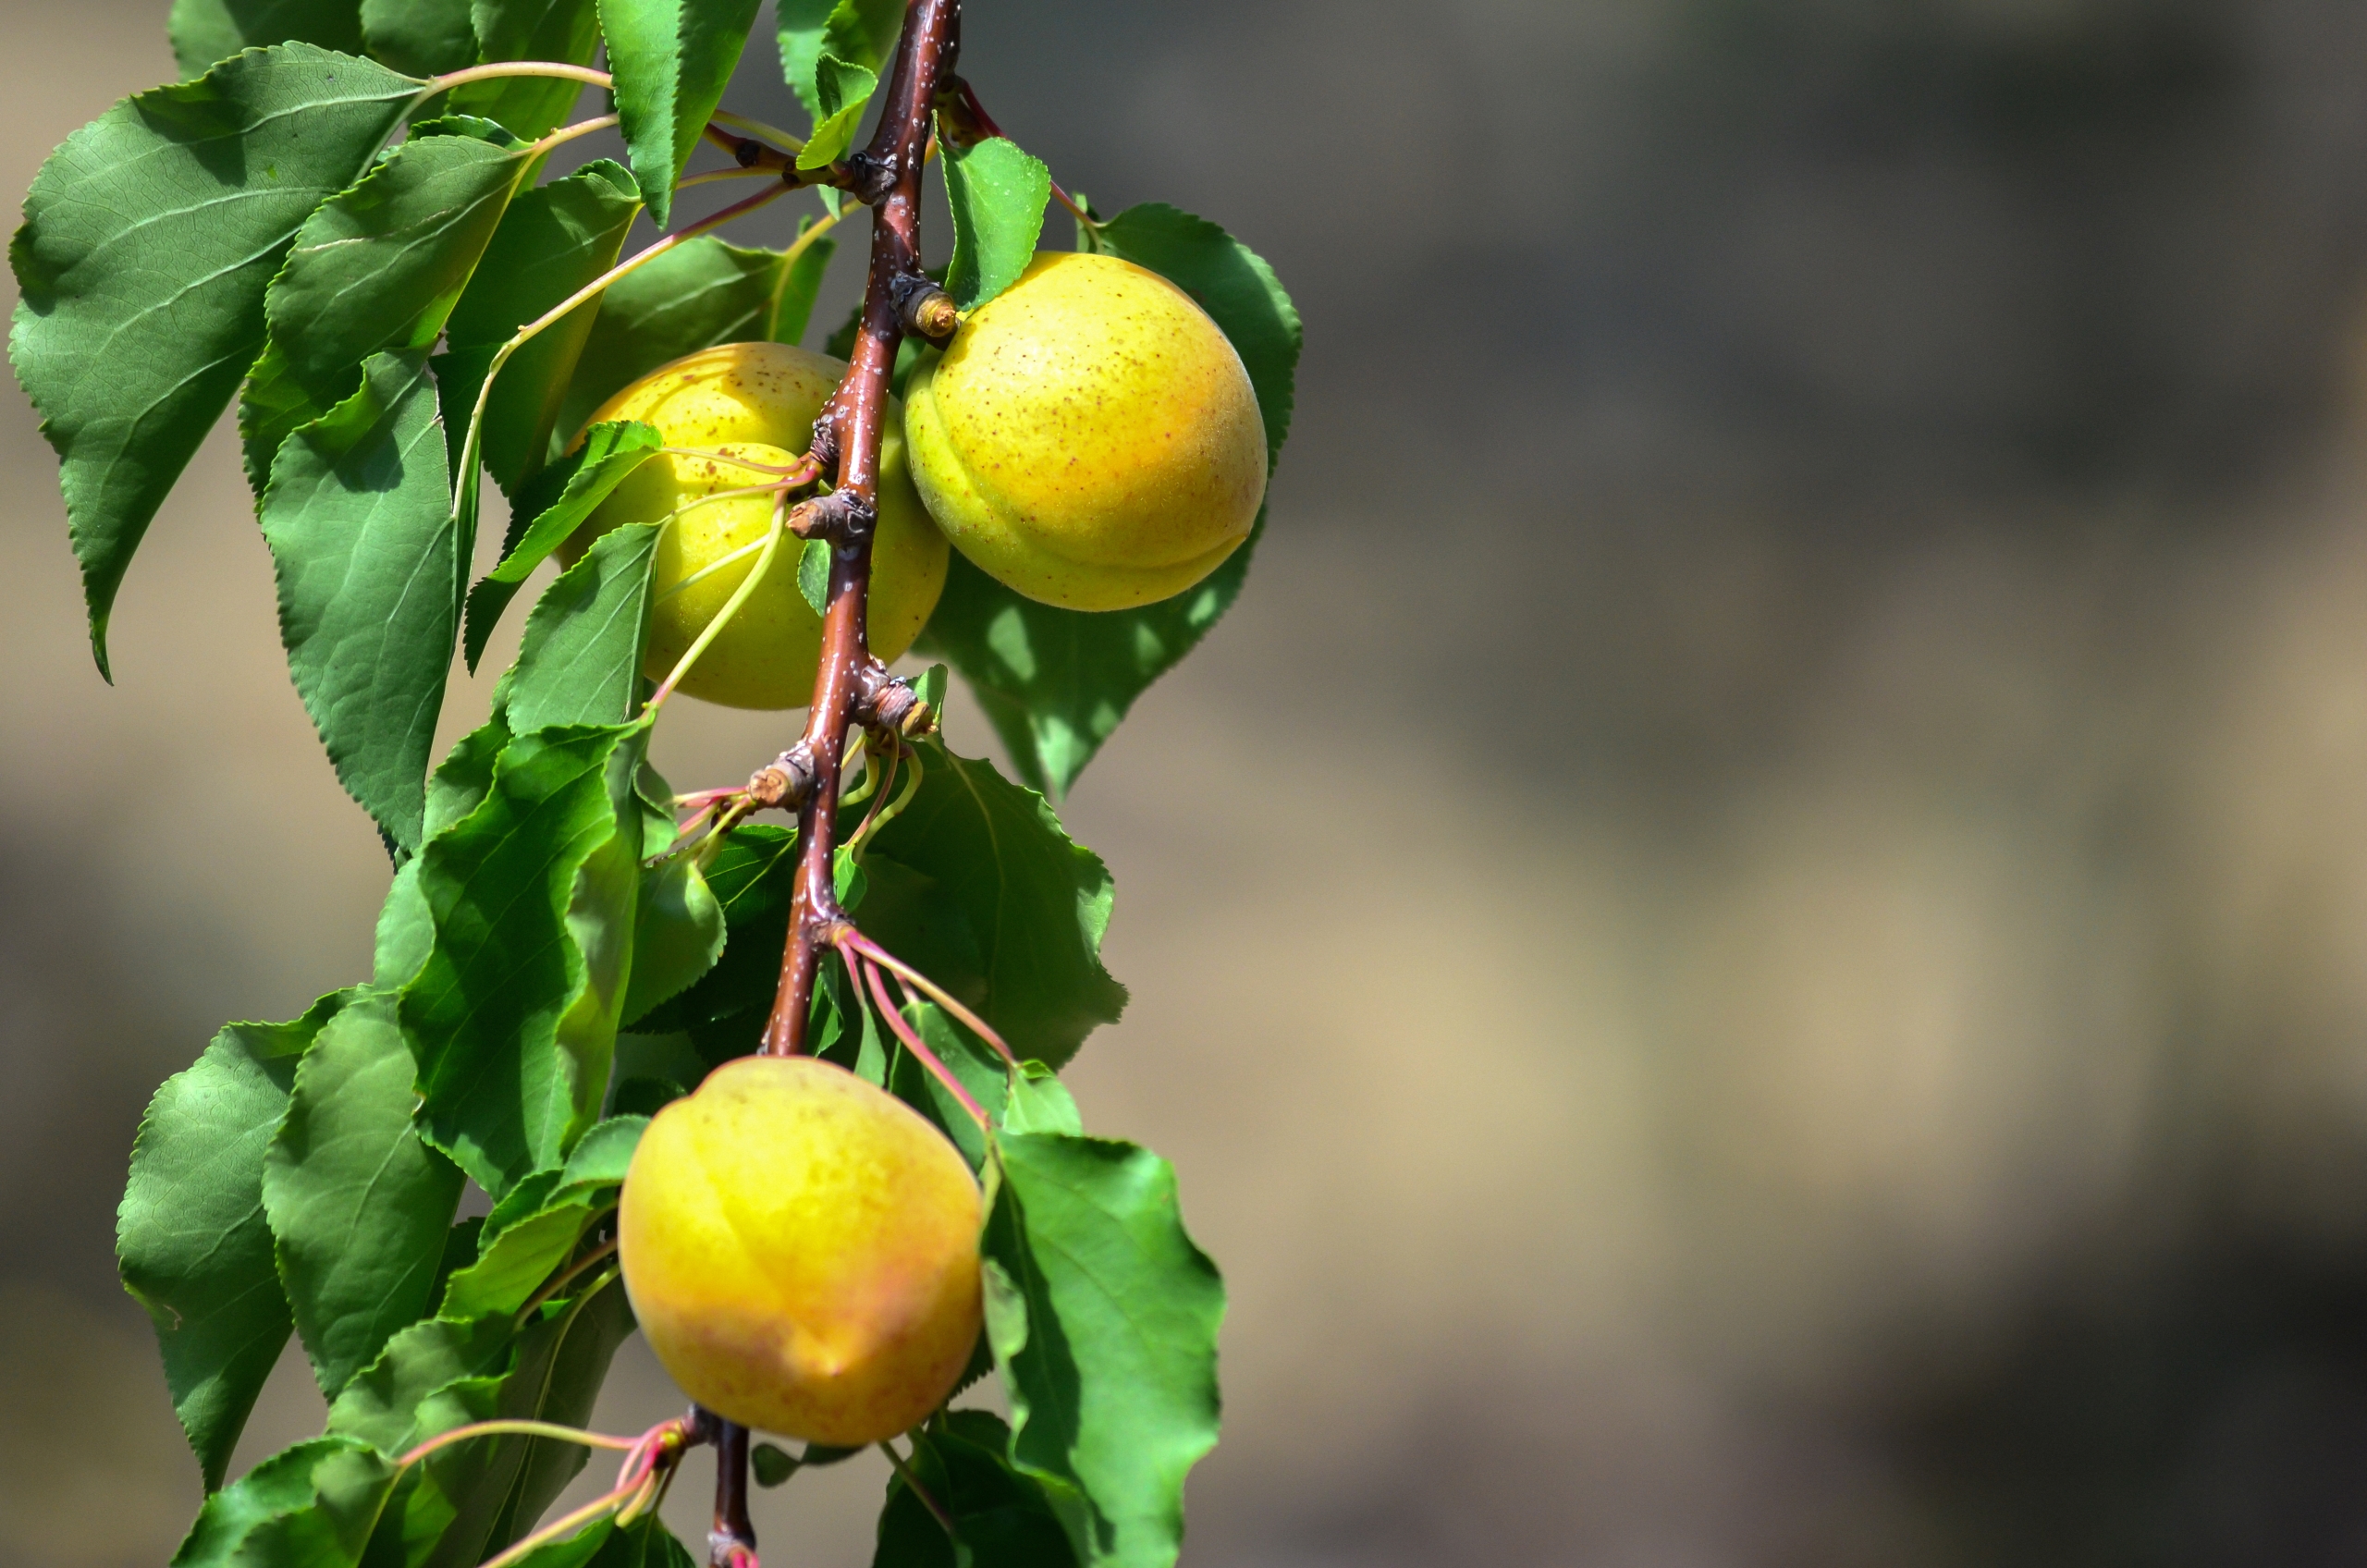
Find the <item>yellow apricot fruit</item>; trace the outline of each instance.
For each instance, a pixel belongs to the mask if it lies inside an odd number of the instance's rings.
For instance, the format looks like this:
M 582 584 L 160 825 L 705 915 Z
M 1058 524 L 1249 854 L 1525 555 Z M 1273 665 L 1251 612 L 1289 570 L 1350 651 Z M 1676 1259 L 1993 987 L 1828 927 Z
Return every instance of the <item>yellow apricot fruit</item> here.
M 1263 425 L 1250 380 L 1231 341 L 1189 295 L 1156 273 L 1108 254 L 1040 252 L 1013 285 L 967 316 L 941 354 L 923 357 L 907 387 L 903 424 L 914 479 L 939 529 L 977 566 L 1019 594 L 1048 604 L 1082 610 L 1122 609 L 1174 595 L 1203 579 L 1248 537 L 1265 493 L 1268 464 Z
M 909 1107 L 842 1069 L 810 1058 L 755 1057 L 731 1060 L 652 1119 L 630 1164 L 619 1211 L 619 1258 L 632 1309 L 657 1358 L 693 1401 L 740 1425 L 818 1443 L 861 1447 L 911 1429 L 944 1402 L 972 1353 L 981 1327 L 980 1191 L 964 1159 L 945 1137 Z
M 615 525 L 672 518 L 657 546 L 644 673 L 663 680 L 754 570 L 774 513 L 770 496 L 705 496 L 765 484 L 776 476 L 724 459 L 787 467 L 808 450 L 814 420 L 846 369 L 839 360 L 784 344 L 736 343 L 705 349 L 660 367 L 611 398 L 587 422 L 635 419 L 656 427 L 667 446 L 714 456 L 659 455 L 646 460 L 619 484 L 560 552 L 570 561 Z M 809 702 L 818 662 L 822 622 L 798 589 L 799 539 L 785 534 L 762 582 L 680 684 L 683 692 L 725 705 L 766 710 L 799 706 Z M 929 618 L 943 586 L 949 551 L 911 484 L 892 399 L 881 457 L 866 630 L 870 651 L 885 661 L 906 653 Z

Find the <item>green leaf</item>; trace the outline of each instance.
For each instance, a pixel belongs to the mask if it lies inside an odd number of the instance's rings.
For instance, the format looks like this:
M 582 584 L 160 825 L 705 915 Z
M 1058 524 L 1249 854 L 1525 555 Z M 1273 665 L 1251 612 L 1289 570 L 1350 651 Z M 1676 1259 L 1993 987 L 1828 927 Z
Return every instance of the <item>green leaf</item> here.
M 241 387 L 236 414 L 241 441 L 242 466 L 251 491 L 259 499 L 268 485 L 272 463 L 289 435 L 298 428 L 325 417 L 338 399 L 325 402 L 313 397 L 295 379 L 286 357 L 277 345 L 267 341 Z
M 326 198 L 352 182 L 398 123 L 417 84 L 374 65 L 300 43 L 227 59 L 198 81 L 160 88 L 123 101 L 66 140 L 37 175 L 9 254 L 21 294 L 11 337 L 11 361 L 59 457 L 71 539 L 83 575 L 95 659 L 106 673 L 105 625 L 119 585 L 147 526 L 264 346 L 265 290 L 304 219 Z
M 361 31 L 371 55 L 405 73 L 424 78 L 457 70 L 475 63 L 479 48 L 472 22 L 470 0 L 360 0 L 359 18 Z
M 563 405 L 558 429 L 579 429 L 610 397 L 651 371 L 680 357 L 717 344 L 767 337 L 777 295 L 785 302 L 779 320 L 789 321 L 795 280 L 781 284 L 781 251 L 737 247 L 708 235 L 690 241 L 630 274 L 607 288 Z
M 1253 536 L 1199 583 L 1175 597 L 1131 610 L 1090 614 L 1043 605 L 1016 594 L 954 552 L 942 594 L 915 650 L 949 661 L 966 680 L 1025 781 L 1055 799 L 1062 798 L 1144 691 L 1192 650 L 1237 599 L 1262 525 L 1262 514 Z
M 805 170 L 825 168 L 846 155 L 879 80 L 875 71 L 824 52 L 816 62 L 815 78 L 817 112 L 811 137 L 797 157 L 796 167 Z
M 634 421 L 603 423 L 587 433 L 583 446 L 542 474 L 520 496 L 511 525 L 518 535 L 496 568 L 471 591 L 467 604 L 466 656 L 472 671 L 503 610 L 535 568 L 577 531 L 611 492 L 665 442 L 655 427 Z
M 528 59 L 588 66 L 601 42 L 594 0 L 472 0 L 472 18 L 484 63 Z M 584 83 L 565 79 L 520 77 L 494 79 L 466 85 L 448 95 L 448 110 L 494 118 L 525 140 L 537 140 L 561 124 L 584 91 Z
M 497 697 L 511 729 L 521 732 L 563 725 L 614 724 L 627 719 L 636 703 L 652 563 L 661 524 L 623 524 L 600 536 L 586 554 L 554 581 L 529 617 L 518 660 L 499 685 Z
M 972 310 L 994 298 L 1012 284 L 1033 260 L 1049 197 L 1050 180 L 1047 166 L 1006 138 L 994 137 L 963 149 L 947 141 L 944 174 L 954 239 L 945 286 L 962 310 Z
M 389 1458 L 399 1458 L 427 1439 L 480 1418 L 479 1407 L 455 1387 L 505 1366 L 516 1331 L 506 1317 L 489 1317 L 471 1321 L 439 1317 L 411 1324 L 392 1336 L 374 1362 L 349 1381 L 330 1407 L 325 1431 L 367 1442 Z
M 940 602 L 917 646 L 951 662 L 968 680 L 1025 779 L 1056 798 L 1063 796 L 1143 692 L 1190 652 L 1237 598 L 1264 521 L 1262 512 L 1251 538 L 1208 578 L 1179 596 L 1132 610 L 1097 614 L 1061 609 L 1024 599 L 960 557 L 952 561 Z M 1260 404 L 1271 465 L 1288 431 L 1301 334 L 1298 315 L 1268 263 L 1213 224 L 1166 205 L 1129 208 L 1099 230 L 1100 248 L 1163 274 L 1203 305 L 1239 351 Z
M 558 1308 L 544 1307 L 545 1318 L 521 1339 L 512 1396 L 521 1403 L 531 1396 L 539 1419 L 583 1428 L 590 1422 L 599 1390 L 615 1351 L 634 1326 L 626 1293 L 611 1270 L 599 1276 L 607 1283 Z M 587 1450 L 555 1439 L 528 1439 L 505 1517 L 496 1524 L 490 1544 L 506 1545 L 526 1533 L 587 1463 Z
M 1002 1420 L 987 1411 L 965 1409 L 950 1412 L 941 1427 L 914 1435 L 911 1467 L 930 1496 L 953 1519 L 953 1539 L 901 1476 L 892 1476 L 878 1526 L 874 1568 L 1073 1568 L 1076 1560 L 1060 1518 L 1039 1480 L 1013 1469 L 1005 1456 L 1011 1436 Z
M 562 1169 L 558 1192 L 562 1194 L 621 1184 L 648 1121 L 645 1116 L 619 1115 L 604 1120 L 583 1136 Z
M 482 1315 L 516 1314 L 558 1267 L 570 1256 L 598 1210 L 588 1201 L 572 1201 L 549 1207 L 508 1227 L 485 1243 L 480 1259 L 451 1276 L 438 1314 L 445 1318 L 464 1319 Z
M 711 1064 L 752 1051 L 774 996 L 792 894 L 796 863 L 794 833 L 760 825 L 732 829 L 705 870 L 705 882 L 726 919 L 728 937 L 721 957 L 702 979 L 638 1022 L 645 1031 L 680 1031 L 691 1036 L 703 1059 Z
M 261 1194 L 277 1245 L 278 1267 L 298 1329 L 325 1394 L 333 1399 L 355 1373 L 376 1359 L 393 1331 L 426 1315 L 463 1178 L 457 1167 L 423 1143 L 413 1126 L 414 1063 L 399 1024 L 393 996 L 362 991 L 328 1021 L 299 1067 L 284 1121 L 265 1159 Z
M 262 1192 L 264 1156 L 284 1113 L 300 1057 L 346 998 L 326 996 L 292 1024 L 235 1023 L 226 1026 L 194 1064 L 160 1085 L 140 1127 L 117 1219 L 117 1254 L 124 1284 L 147 1310 L 156 1329 L 168 1389 L 209 1491 L 217 1489 L 253 1403 L 291 1331 L 292 1319 L 277 1274 Z
M 878 73 L 894 49 L 903 18 L 904 0 L 780 0 L 777 7 L 778 36 L 786 82 L 792 88 L 815 122 L 828 117 L 815 87 L 818 60 L 826 50 L 840 60 Z
M 693 854 L 685 851 L 643 872 L 636 916 L 632 970 L 621 1015 L 628 1025 L 691 986 L 711 970 L 726 947 L 727 926 L 723 911 L 708 887 Z
M 950 1015 L 932 1002 L 921 1001 L 902 1010 L 902 1016 L 987 1114 L 991 1123 L 1001 1121 L 1008 1081 L 1002 1059 L 955 1024 Z M 932 1121 L 976 1170 L 983 1169 L 987 1154 L 985 1132 L 938 1076 L 892 1035 L 885 1086 Z
M 831 549 L 826 541 L 814 539 L 805 541 L 800 551 L 797 572 L 797 582 L 801 595 L 818 617 L 827 613 Z
M 771 305 L 763 337 L 768 341 L 795 345 L 802 342 L 837 242 L 826 236 L 807 241 L 803 251 L 775 272 Z M 817 221 L 809 214 L 800 215 L 798 234 L 802 239 Z
M 360 1556 L 374 1512 L 388 1476 L 382 1458 L 349 1437 L 322 1437 L 294 1446 L 263 1460 L 239 1480 L 209 1497 L 171 1562 L 171 1568 L 350 1568 Z
M 696 1568 L 697 1562 L 653 1513 L 610 1534 L 589 1568 Z
M 262 526 L 276 568 L 281 631 L 295 683 L 342 783 L 399 847 L 415 851 L 421 841 L 425 774 L 457 630 L 456 576 L 462 555 L 448 511 L 448 473 L 435 395 L 419 355 L 375 355 L 365 364 L 363 386 L 329 414 L 292 434 L 279 453 L 262 506 Z
M 439 387 L 452 440 L 463 432 L 494 354 L 521 327 L 556 308 L 613 267 L 640 205 L 630 174 L 621 165 L 605 158 L 513 199 L 447 326 L 451 351 L 437 360 Z M 545 465 L 569 383 L 602 306 L 596 298 L 577 307 L 510 355 L 486 409 L 482 439 L 482 459 L 505 494 L 518 500 L 521 487 Z
M 757 0 L 600 0 L 599 14 L 615 82 L 615 98 L 632 165 L 652 220 L 662 230 L 669 226 L 673 189 L 721 98 L 759 8 Z
M 1082 1121 L 1073 1096 L 1056 1075 L 1037 1062 L 1024 1063 L 1017 1080 L 1011 1087 L 1000 1123 L 1001 1129 L 1013 1133 L 1053 1133 L 1073 1135 L 1082 1135 Z
M 1132 1144 L 1045 1133 L 1005 1133 L 996 1139 L 1000 1178 L 982 1246 L 990 1264 L 987 1327 L 1013 1415 L 1009 1453 L 1019 1469 L 1045 1480 L 1082 1563 L 1167 1568 L 1180 1549 L 1184 1476 L 1216 1440 L 1219 1409 L 1214 1354 L 1225 1298 L 1217 1270 L 1182 1229 L 1171 1166 Z
M 800 1462 L 782 1450 L 769 1443 L 758 1442 L 752 1447 L 750 1458 L 753 1477 L 759 1487 L 769 1488 L 784 1484 L 801 1466 Z
M 630 956 L 640 832 L 630 785 L 641 745 L 638 727 L 558 729 L 518 736 L 501 752 L 483 803 L 424 846 L 418 883 L 436 935 L 434 949 L 402 993 L 402 1017 L 420 1061 L 423 1121 L 431 1140 L 497 1196 L 529 1172 L 558 1165 L 595 1118 L 606 1090 Z
M 350 392 L 359 363 L 377 350 L 423 351 L 435 341 L 497 226 L 530 154 L 467 136 L 412 136 L 352 188 L 331 199 L 307 220 L 266 298 L 270 337 L 283 353 L 288 374 L 317 400 L 338 400 Z
M 184 80 L 199 77 L 214 65 L 248 48 L 299 41 L 351 55 L 361 53 L 363 35 L 357 0 L 173 0 L 167 25 L 168 39 Z
M 933 743 L 920 751 L 924 779 L 903 813 L 876 832 L 876 853 L 934 880 L 938 897 L 966 917 L 980 962 L 975 975 L 930 974 L 972 1003 L 1019 1055 L 1056 1068 L 1068 1060 L 1093 1028 L 1118 1019 L 1127 994 L 1109 974 L 1098 956 L 1113 900 L 1112 883 L 1100 859 L 1069 838 L 1041 795 L 1003 779 L 988 761 L 961 758 Z M 897 950 L 885 925 L 872 935 L 892 952 Z

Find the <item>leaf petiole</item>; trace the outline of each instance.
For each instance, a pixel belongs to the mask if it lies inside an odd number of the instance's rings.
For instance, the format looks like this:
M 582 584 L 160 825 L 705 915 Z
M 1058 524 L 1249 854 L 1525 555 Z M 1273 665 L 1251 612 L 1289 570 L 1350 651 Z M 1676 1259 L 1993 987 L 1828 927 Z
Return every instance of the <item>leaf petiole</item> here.
M 773 518 L 754 566 L 644 704 L 644 712 L 654 714 L 660 709 L 681 680 L 751 597 L 767 574 L 777 555 L 779 545 L 786 531 L 788 495 L 785 488 L 777 494 Z

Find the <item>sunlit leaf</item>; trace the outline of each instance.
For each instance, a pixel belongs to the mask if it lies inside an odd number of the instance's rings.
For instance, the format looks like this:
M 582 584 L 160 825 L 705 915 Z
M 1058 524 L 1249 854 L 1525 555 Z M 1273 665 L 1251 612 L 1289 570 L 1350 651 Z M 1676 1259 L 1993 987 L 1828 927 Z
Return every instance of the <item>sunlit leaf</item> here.
M 422 1141 L 412 1124 L 415 1067 L 388 994 L 362 991 L 328 1020 L 298 1069 L 285 1120 L 268 1150 L 261 1193 L 277 1246 L 278 1267 L 298 1329 L 324 1392 L 333 1399 L 353 1375 L 377 1358 L 391 1333 L 427 1314 L 448 1231 L 463 1184 L 459 1169 Z
M 230 58 L 196 81 L 165 87 L 123 101 L 66 140 L 37 175 L 9 254 L 21 294 L 11 337 L 11 361 L 59 456 L 71 538 L 83 575 L 95 656 L 104 673 L 106 621 L 124 574 L 151 520 L 264 346 L 265 290 L 304 219 L 325 199 L 352 182 L 399 121 L 417 84 L 374 65 L 300 43 Z
M 450 440 L 457 442 L 464 430 L 494 354 L 521 327 L 544 316 L 611 268 L 640 207 L 637 192 L 623 166 L 605 158 L 513 199 L 447 325 L 448 350 L 435 364 Z M 590 300 L 534 336 L 508 360 L 486 407 L 481 458 L 505 493 L 516 500 L 521 485 L 543 467 L 576 363 L 602 306 Z
M 431 1138 L 484 1188 L 498 1194 L 533 1170 L 558 1166 L 596 1117 L 607 1085 L 630 956 L 640 834 L 630 785 L 641 744 L 637 728 L 559 729 L 518 736 L 499 753 L 484 802 L 425 846 L 417 883 L 436 933 L 433 950 L 402 992 L 402 1017 L 420 1061 L 423 1123 Z
M 800 170 L 825 168 L 846 155 L 879 79 L 871 68 L 839 58 L 826 50 L 816 65 L 816 99 L 818 108 L 812 134 L 795 160 Z
M 665 443 L 655 427 L 637 422 L 607 422 L 587 432 L 583 445 L 536 478 L 520 496 L 512 519 L 513 537 L 497 568 L 471 590 L 467 604 L 466 655 L 472 670 L 502 612 L 534 569 L 575 533 L 622 480 Z
M 209 1491 L 219 1487 L 244 1423 L 293 1327 L 262 1201 L 264 1157 L 285 1111 L 300 1057 L 345 999 L 342 992 L 325 998 L 292 1024 L 235 1023 L 226 1026 L 194 1064 L 160 1085 L 141 1125 L 117 1219 L 117 1254 L 125 1286 L 147 1308 L 157 1332 L 168 1389 Z
M 669 226 L 673 189 L 721 98 L 759 8 L 757 0 L 600 0 L 599 14 L 615 82 L 615 99 L 634 174 L 654 223 L 662 230 Z
M 1005 138 L 996 136 L 962 149 L 946 142 L 944 173 L 954 240 L 944 286 L 965 312 L 992 299 L 1012 284 L 1034 258 L 1049 196 L 1049 174 L 1045 165 Z
M 362 387 L 322 419 L 293 433 L 281 449 L 262 504 L 262 526 L 277 570 L 281 631 L 294 681 L 342 783 L 396 844 L 411 851 L 421 842 L 425 776 L 457 628 L 460 543 L 448 514 L 448 475 L 435 398 L 419 355 L 388 355 L 368 361 Z
M 1225 1294 L 1215 1268 L 1182 1229 L 1172 1168 L 1151 1152 L 1127 1143 L 1043 1133 L 1005 1133 L 997 1138 L 999 1182 L 983 1243 L 989 1262 L 987 1323 L 1013 1416 L 1009 1453 L 1019 1469 L 1041 1479 L 1082 1563 L 1170 1568 L 1181 1546 L 1184 1477 L 1216 1440 L 1219 1413 L 1215 1354 Z
M 557 726 L 621 723 L 636 705 L 653 558 L 660 524 L 637 522 L 612 529 L 551 583 L 529 617 L 518 659 L 500 683 L 497 699 L 512 729 L 523 732 Z

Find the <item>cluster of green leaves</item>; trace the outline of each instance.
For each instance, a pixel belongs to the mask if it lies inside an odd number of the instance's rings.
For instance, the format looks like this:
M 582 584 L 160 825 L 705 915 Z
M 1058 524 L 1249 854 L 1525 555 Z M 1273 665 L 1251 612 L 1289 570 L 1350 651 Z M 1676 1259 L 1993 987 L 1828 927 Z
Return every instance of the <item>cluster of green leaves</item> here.
M 102 671 L 112 606 L 140 543 L 193 452 L 234 400 L 293 680 L 338 778 L 376 824 L 395 858 L 371 975 L 285 1024 L 235 1023 L 159 1091 L 140 1133 L 118 1225 L 123 1279 L 154 1317 L 169 1387 L 210 1495 L 175 1564 L 313 1568 L 476 1563 L 525 1536 L 583 1461 L 581 1448 L 513 1433 L 401 1458 L 437 1435 L 497 1416 L 581 1425 L 632 1317 L 609 1254 L 615 1197 L 644 1120 L 720 1061 L 756 1048 L 786 932 L 795 835 L 761 826 L 679 844 L 668 787 L 651 769 L 641 656 L 658 524 L 607 533 L 541 593 L 486 719 L 430 772 L 431 745 L 456 647 L 472 667 L 522 586 L 661 438 L 646 424 L 584 423 L 620 387 L 675 357 L 725 341 L 801 339 L 832 249 L 822 236 L 783 251 L 697 238 L 606 284 L 639 216 L 667 226 L 674 190 L 743 47 L 754 0 L 175 0 L 170 36 L 188 80 L 126 99 L 68 140 L 41 170 L 10 253 L 22 291 L 10 357 L 55 447 Z M 979 693 L 1025 782 L 928 742 L 902 806 L 840 860 L 841 895 L 870 937 L 955 996 L 1024 1059 L 1017 1072 L 934 1001 L 908 1001 L 903 1018 L 991 1116 L 982 1131 L 833 964 L 814 1001 L 816 1051 L 913 1103 L 966 1153 L 987 1190 L 987 1325 L 976 1366 L 1000 1374 L 1012 1419 L 944 1412 L 914 1435 L 909 1472 L 955 1520 L 952 1537 L 901 1477 L 882 1512 L 878 1563 L 1167 1564 L 1178 1550 L 1184 1474 L 1215 1439 L 1220 1281 L 1181 1227 L 1171 1168 L 1141 1147 L 1087 1136 L 1055 1073 L 1126 998 L 1099 959 L 1111 881 L 1051 808 L 1134 703 L 1231 605 L 1247 549 L 1190 594 L 1129 613 L 1085 615 L 1027 602 L 959 558 L 925 641 Z M 1288 421 L 1299 324 L 1269 267 L 1214 225 L 1162 206 L 1080 226 L 1079 242 L 1160 270 L 1203 302 L 1243 354 L 1278 451 Z M 780 60 L 815 124 L 799 161 L 820 167 L 849 147 L 895 44 L 901 0 L 780 0 Z M 947 152 L 953 295 L 969 309 L 1014 281 L 1037 246 L 1050 186 L 1045 165 L 1000 137 Z M 435 77 L 507 60 L 588 65 L 605 49 L 628 156 L 546 178 L 546 156 L 582 85 L 548 76 Z M 331 1404 L 325 1432 L 226 1479 L 248 1412 L 292 1335 Z M 645 1521 L 596 1525 L 532 1553 L 533 1568 L 686 1561 L 671 1537 Z M 498 565 L 472 585 L 479 473 L 511 503 Z M 490 1211 L 457 1219 L 472 1182 Z

